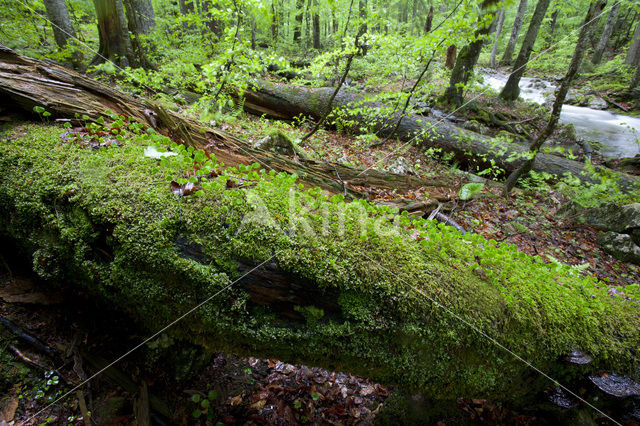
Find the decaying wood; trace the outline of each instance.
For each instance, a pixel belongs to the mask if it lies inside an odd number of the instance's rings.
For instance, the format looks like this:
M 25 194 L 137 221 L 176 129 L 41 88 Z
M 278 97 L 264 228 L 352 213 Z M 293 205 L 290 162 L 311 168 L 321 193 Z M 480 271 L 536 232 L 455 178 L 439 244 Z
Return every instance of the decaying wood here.
M 133 98 L 113 88 L 65 68 L 23 56 L 10 49 L 0 46 L 0 93 L 3 99 L 0 103 L 7 107 L 17 107 L 31 114 L 34 106 L 42 106 L 56 117 L 74 118 L 76 114 L 88 116 L 92 121 L 104 116 L 107 110 L 127 117 L 172 138 L 198 148 L 203 148 L 216 156 L 218 160 L 229 166 L 256 162 L 270 169 L 298 174 L 301 182 L 309 186 L 317 186 L 331 193 L 340 193 L 344 191 L 343 181 L 355 185 L 403 191 L 424 186 L 445 186 L 454 183 L 445 179 L 429 180 L 373 170 L 364 170 L 344 165 L 312 160 L 295 160 L 282 156 L 249 147 L 245 142 L 228 133 L 208 127 L 194 120 L 163 108 L 159 105 Z M 356 197 L 367 197 L 366 193 L 349 186 L 349 195 Z
M 496 166 L 504 170 L 507 174 L 518 168 L 522 163 L 528 150 L 527 144 L 523 142 L 499 143 L 488 137 L 463 129 L 445 121 L 417 115 L 408 115 L 403 117 L 396 131 L 391 133 L 400 117 L 398 112 L 384 113 L 393 109 L 379 102 L 367 101 L 360 93 L 343 89 L 338 94 L 333 103 L 335 108 L 350 109 L 366 107 L 380 109 L 380 122 L 377 133 L 380 138 L 395 137 L 402 141 L 409 141 L 427 147 L 438 148 L 454 154 L 457 162 L 468 166 L 472 170 L 480 169 Z M 333 88 L 313 88 L 263 82 L 246 93 L 244 106 L 247 111 L 280 119 L 291 119 L 302 115 L 316 119 L 322 116 L 323 109 L 333 92 Z M 587 182 L 593 182 L 594 178 L 586 169 L 584 163 L 549 153 L 540 153 L 536 158 L 533 170 L 537 172 L 545 172 L 560 176 L 569 172 Z M 626 188 L 639 184 L 640 180 L 621 173 L 612 172 L 620 179 L 621 186 Z M 370 128 L 371 118 L 356 112 L 348 117 Z M 515 156 L 521 159 L 512 160 Z

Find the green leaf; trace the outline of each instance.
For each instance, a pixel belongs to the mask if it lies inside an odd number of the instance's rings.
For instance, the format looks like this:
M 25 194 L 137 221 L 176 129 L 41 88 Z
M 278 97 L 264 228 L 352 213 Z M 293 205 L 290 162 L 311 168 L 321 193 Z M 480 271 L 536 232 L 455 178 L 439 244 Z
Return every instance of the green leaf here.
M 210 404 L 210 401 L 207 399 L 203 399 L 200 404 L 203 409 L 209 408 Z
M 194 403 L 198 403 L 199 402 L 201 398 L 200 395 L 196 394 L 195 394 L 193 395 L 192 395 L 191 399 Z
M 478 193 L 484 188 L 484 184 L 480 183 L 468 183 L 461 188 L 458 195 L 459 195 L 460 200 L 465 201 L 470 200 L 474 195 Z
M 193 418 L 197 419 L 201 417 L 202 413 L 200 409 L 195 409 L 192 413 Z
M 207 400 L 208 398 L 211 402 L 212 401 L 216 399 L 217 399 L 217 392 L 213 390 L 210 390 L 208 393 Z
M 45 110 L 46 109 L 41 106 L 34 106 L 33 109 L 33 111 L 39 114 L 42 114 Z

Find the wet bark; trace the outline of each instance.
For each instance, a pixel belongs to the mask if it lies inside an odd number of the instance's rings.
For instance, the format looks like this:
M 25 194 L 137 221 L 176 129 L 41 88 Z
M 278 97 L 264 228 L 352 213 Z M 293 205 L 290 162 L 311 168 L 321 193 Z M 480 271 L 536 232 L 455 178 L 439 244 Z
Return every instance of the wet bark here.
M 296 43 L 300 43 L 301 39 L 302 29 L 303 18 L 304 0 L 296 0 L 295 21 L 293 35 L 293 41 Z
M 449 86 L 446 90 L 442 98 L 445 103 L 456 106 L 460 106 L 463 102 L 464 85 L 467 83 L 473 72 L 483 46 L 485 37 L 489 34 L 496 13 L 495 6 L 501 2 L 498 0 L 484 0 L 481 6 L 478 22 L 478 29 L 475 33 L 474 37 L 475 41 L 463 47 L 459 54 L 450 79 Z
M 631 44 L 628 50 L 625 62 L 628 65 L 632 66 L 637 65 L 640 61 L 640 20 L 639 20 L 635 31 L 633 37 Z
M 620 2 L 616 1 L 612 7 L 607 20 L 601 37 L 592 58 L 592 63 L 598 65 L 601 61 L 604 53 L 606 49 L 613 30 L 613 27 L 616 21 L 618 13 L 620 6 Z
M 511 65 L 513 53 L 514 53 L 518 38 L 524 19 L 527 7 L 527 0 L 521 0 L 519 5 L 512 30 L 512 32 L 504 53 L 501 62 L 502 65 Z
M 121 67 L 132 66 L 136 64 L 136 61 L 132 51 L 131 44 L 128 33 L 127 25 L 121 0 L 94 0 L 95 9 L 97 14 L 99 38 L 99 51 L 90 64 L 95 65 L 110 61 Z
M 526 65 L 531 55 L 541 25 L 551 0 L 540 0 L 537 4 L 519 54 L 513 67 L 513 71 L 510 76 L 505 86 L 501 92 L 500 97 L 506 100 L 516 100 L 520 92 L 519 83 L 526 69 Z
M 318 50 L 321 48 L 320 37 L 320 17 L 318 9 L 319 6 L 317 0 L 314 0 L 313 5 L 313 16 L 312 20 L 313 40 L 313 47 Z
M 69 41 L 75 37 L 75 32 L 72 25 L 68 9 L 64 0 L 44 0 L 47 17 L 51 23 L 52 28 L 55 40 L 60 49 L 65 49 Z M 74 68 L 79 68 L 82 57 L 81 53 L 76 48 L 72 53 L 71 62 Z
M 136 29 L 136 33 L 146 35 L 150 34 L 155 27 L 155 14 L 151 0 L 124 0 L 126 7 L 127 17 L 129 24 L 134 23 Z

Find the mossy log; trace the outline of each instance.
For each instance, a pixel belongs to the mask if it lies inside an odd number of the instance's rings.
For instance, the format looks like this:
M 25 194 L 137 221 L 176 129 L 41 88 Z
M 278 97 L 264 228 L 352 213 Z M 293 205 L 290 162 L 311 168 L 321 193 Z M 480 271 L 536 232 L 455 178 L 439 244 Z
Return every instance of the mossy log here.
M 419 219 L 415 221 L 357 199 L 350 203 L 323 196 L 317 190 L 301 191 L 291 175 L 262 173 L 258 179 L 247 174 L 244 188 L 221 185 L 196 196 L 177 197 L 172 193 L 166 176 L 180 176 L 183 166 L 144 157 L 145 140 L 131 136 L 119 147 L 92 149 L 62 139 L 59 126 L 25 125 L 5 133 L 0 144 L 0 236 L 15 240 L 32 259 L 35 272 L 45 281 L 104 299 L 153 332 L 210 297 L 210 301 L 168 330 L 169 340 L 196 343 L 210 350 L 223 350 L 352 372 L 437 398 L 482 397 L 522 403 L 550 383 L 496 344 L 503 345 L 562 382 L 590 371 L 609 369 L 637 376 L 640 351 L 639 303 L 610 295 L 592 278 L 584 277 L 571 268 L 519 253 L 516 248 Z M 558 360 L 576 347 L 589 353 L 594 361 L 589 366 L 567 367 Z M 261 262 L 266 264 L 234 283 Z
M 521 141 L 506 142 L 497 140 L 466 130 L 442 120 L 409 114 L 403 117 L 396 131 L 392 134 L 401 113 L 388 105 L 367 100 L 360 92 L 346 88 L 340 91 L 333 102 L 333 109 L 342 109 L 346 114 L 348 120 L 355 120 L 358 124 L 355 128 L 356 132 L 361 126 L 368 129 L 374 128 L 380 137 L 393 137 L 403 141 L 412 141 L 425 147 L 441 149 L 454 154 L 458 163 L 465 165 L 473 172 L 496 166 L 504 170 L 507 175 L 520 167 L 528 151 L 528 144 Z M 245 98 L 244 106 L 247 111 L 280 119 L 291 119 L 300 115 L 320 119 L 325 112 L 327 103 L 335 88 L 311 88 L 264 81 L 244 94 Z M 533 170 L 561 176 L 568 172 L 587 182 L 594 182 L 594 178 L 584 163 L 550 153 L 541 153 L 537 155 Z M 635 177 L 603 168 L 609 174 L 616 176 L 624 188 L 635 187 L 640 181 Z M 362 108 L 367 108 L 374 112 L 365 113 Z
M 101 117 L 109 119 L 105 111 L 127 116 L 131 121 L 135 121 L 173 139 L 198 148 L 204 148 L 226 165 L 233 166 L 257 162 L 266 167 L 280 171 L 298 174 L 302 183 L 313 187 L 318 186 L 332 193 L 341 193 L 345 190 L 343 181 L 348 183 L 348 194 L 357 197 L 368 197 L 367 193 L 356 190 L 352 185 L 386 189 L 396 189 L 402 192 L 421 187 L 454 185 L 453 181 L 443 178 L 427 180 L 412 176 L 406 176 L 375 170 L 365 170 L 345 165 L 305 159 L 298 160 L 252 148 L 244 141 L 226 132 L 207 127 L 199 122 L 166 109 L 155 103 L 134 98 L 107 85 L 65 68 L 27 57 L 0 45 L 0 111 L 3 105 L 12 110 L 18 108 L 34 116 L 33 107 L 38 106 L 43 107 L 55 117 L 73 119 L 77 116 L 87 116 L 88 120 L 76 120 L 81 122 L 94 121 Z

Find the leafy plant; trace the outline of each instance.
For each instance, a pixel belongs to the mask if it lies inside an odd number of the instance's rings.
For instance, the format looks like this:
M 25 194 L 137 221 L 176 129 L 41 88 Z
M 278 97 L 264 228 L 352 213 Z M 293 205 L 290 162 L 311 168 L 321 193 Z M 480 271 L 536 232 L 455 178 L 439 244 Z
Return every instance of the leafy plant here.
M 476 195 L 481 192 L 484 187 L 484 183 L 468 183 L 463 186 L 458 193 L 460 200 L 465 201 L 472 199 Z

